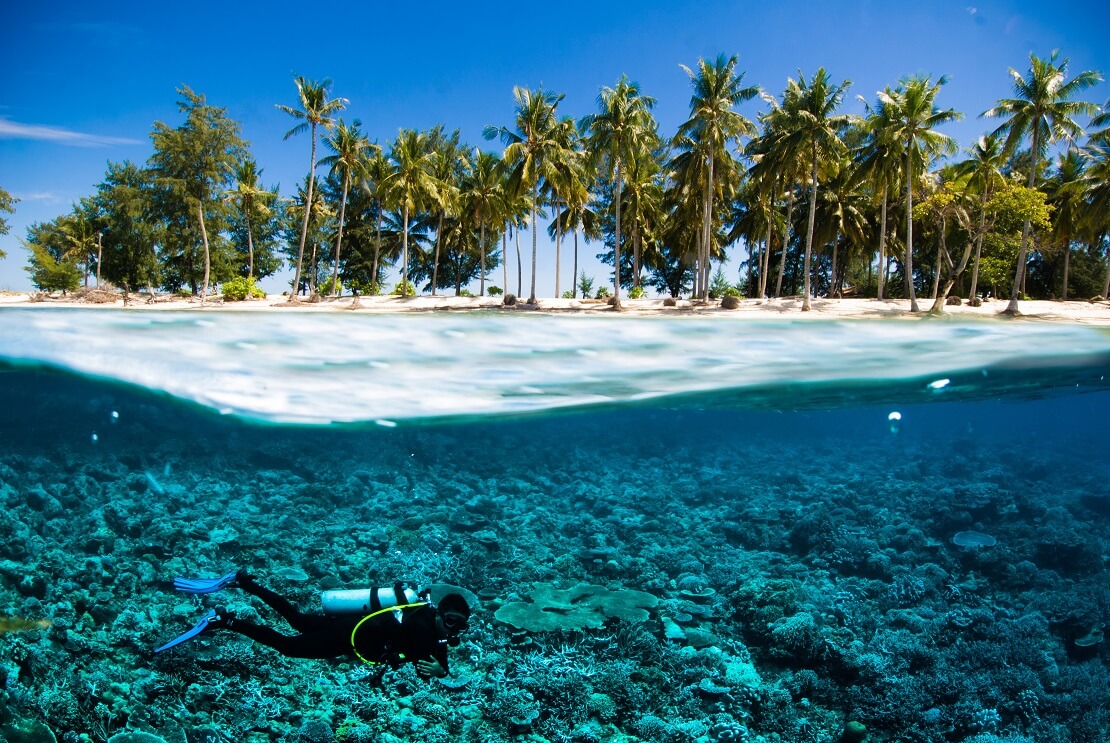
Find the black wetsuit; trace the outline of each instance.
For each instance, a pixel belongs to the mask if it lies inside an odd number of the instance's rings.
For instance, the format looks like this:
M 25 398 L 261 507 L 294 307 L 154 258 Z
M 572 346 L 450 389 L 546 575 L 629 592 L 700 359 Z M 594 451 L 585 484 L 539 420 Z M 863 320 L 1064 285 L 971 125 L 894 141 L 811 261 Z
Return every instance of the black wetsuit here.
M 436 622 L 437 610 L 430 604 L 404 609 L 399 620 L 394 610 L 375 615 L 358 625 L 365 615 L 332 615 L 301 612 L 282 596 L 251 580 L 239 582 L 239 588 L 257 597 L 280 614 L 300 634 L 291 636 L 281 634 L 271 628 L 239 619 L 231 619 L 224 627 L 273 648 L 287 657 L 318 659 L 340 657 L 346 655 L 360 657 L 367 661 L 387 663 L 393 667 L 420 660 L 435 660 L 448 670 L 447 638 Z M 352 634 L 357 624 L 358 629 L 352 646 Z

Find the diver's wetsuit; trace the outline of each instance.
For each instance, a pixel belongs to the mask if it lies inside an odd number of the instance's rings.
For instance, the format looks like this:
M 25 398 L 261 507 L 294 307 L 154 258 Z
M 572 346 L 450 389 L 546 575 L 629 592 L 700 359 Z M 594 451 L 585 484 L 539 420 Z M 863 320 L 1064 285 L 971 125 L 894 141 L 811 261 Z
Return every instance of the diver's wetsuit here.
M 393 667 L 420 660 L 435 660 L 448 670 L 447 637 L 436 623 L 437 611 L 430 603 L 403 610 L 401 621 L 397 620 L 396 612 L 388 611 L 374 616 L 359 624 L 365 615 L 332 615 L 301 612 L 282 596 L 260 585 L 252 579 L 238 581 L 238 587 L 261 600 L 276 611 L 300 634 L 292 636 L 280 634 L 271 628 L 235 618 L 221 626 L 275 649 L 286 657 L 317 659 L 356 655 L 367 661 L 387 663 Z M 352 646 L 352 633 L 358 627 Z

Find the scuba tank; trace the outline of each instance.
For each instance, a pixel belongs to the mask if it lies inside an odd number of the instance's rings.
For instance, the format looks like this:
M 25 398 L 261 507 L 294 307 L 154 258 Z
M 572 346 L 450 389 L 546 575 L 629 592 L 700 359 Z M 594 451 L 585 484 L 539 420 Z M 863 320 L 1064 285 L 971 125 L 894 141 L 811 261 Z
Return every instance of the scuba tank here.
M 427 591 L 418 592 L 413 586 L 399 582 L 390 587 L 332 590 L 324 591 L 321 596 L 324 612 L 330 614 L 367 614 L 392 607 L 429 601 Z

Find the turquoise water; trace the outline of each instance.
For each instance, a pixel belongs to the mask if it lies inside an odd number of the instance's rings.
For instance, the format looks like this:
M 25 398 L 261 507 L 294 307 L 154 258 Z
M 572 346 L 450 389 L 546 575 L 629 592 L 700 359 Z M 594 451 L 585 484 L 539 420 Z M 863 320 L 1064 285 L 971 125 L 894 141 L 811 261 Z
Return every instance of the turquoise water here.
M 60 741 L 140 729 L 178 740 L 833 741 L 854 721 L 866 725 L 870 741 L 1106 741 L 1109 615 L 1110 333 L 1092 328 L 1013 322 L 755 322 L 721 318 L 591 318 L 437 314 L 397 316 L 136 312 L 44 308 L 0 313 L 0 616 L 51 620 L 50 630 L 0 633 L 0 731 L 44 723 Z M 167 583 L 174 575 L 219 575 L 240 565 L 314 609 L 321 589 L 390 584 L 397 579 L 462 587 L 479 603 L 471 631 L 452 653 L 452 678 L 427 681 L 402 668 L 372 685 L 370 668 L 347 661 L 290 660 L 229 634 L 208 635 L 160 656 L 149 653 L 220 601 L 241 616 L 282 625 L 269 611 L 235 591 L 199 600 L 174 594 Z M 542 605 L 553 592 L 583 584 L 606 587 L 613 605 L 577 624 L 582 609 Z M 561 629 L 521 627 L 519 606 L 537 604 Z M 626 615 L 614 608 L 626 589 L 649 593 L 657 603 Z M 959 531 L 987 534 L 992 547 L 962 547 L 952 541 Z

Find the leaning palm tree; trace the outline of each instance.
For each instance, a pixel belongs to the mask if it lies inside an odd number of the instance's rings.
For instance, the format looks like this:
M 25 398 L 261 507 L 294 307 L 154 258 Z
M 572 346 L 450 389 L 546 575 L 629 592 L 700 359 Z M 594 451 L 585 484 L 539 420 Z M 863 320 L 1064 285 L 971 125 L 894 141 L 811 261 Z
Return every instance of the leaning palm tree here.
M 332 278 L 332 291 L 335 296 L 339 294 L 338 274 L 347 200 L 351 183 L 364 177 L 368 155 L 378 149 L 377 145 L 370 143 L 359 129 L 361 123 L 357 118 L 349 128 L 340 118 L 332 136 L 325 139 L 325 145 L 334 153 L 320 160 L 320 164 L 329 167 L 332 173 L 342 173 L 343 183 Z
M 913 196 L 916 174 L 925 173 L 932 160 L 941 155 L 954 154 L 958 147 L 952 138 L 933 130 L 939 125 L 959 120 L 963 115 L 952 109 L 939 110 L 934 103 L 941 87 L 948 82 L 947 76 L 941 76 L 935 83 L 927 76 L 914 76 L 904 80 L 893 93 L 881 92 L 879 97 L 885 107 L 889 108 L 891 120 L 890 135 L 902 150 L 904 157 L 904 177 L 906 185 L 906 229 L 904 269 L 906 292 L 911 301 L 911 312 L 919 312 L 913 277 Z
M 738 143 L 741 136 L 754 136 L 757 130 L 751 121 L 734 110 L 738 104 L 750 100 L 760 93 L 757 86 L 744 87 L 742 81 L 745 73 L 736 71 L 737 57 L 720 54 L 712 63 L 699 58 L 697 74 L 683 64 L 683 69 L 691 79 L 693 88 L 690 106 L 690 118 L 679 127 L 675 142 L 690 141 L 706 164 L 705 189 L 702 206 L 703 222 L 700 235 L 699 280 L 703 300 L 708 299 L 709 268 L 715 188 L 715 163 L 733 160 L 727 146 L 731 143 Z
M 440 184 L 431 174 L 433 153 L 428 149 L 428 134 L 413 130 L 402 130 L 392 145 L 390 157 L 393 162 L 393 173 L 385 180 L 395 208 L 401 208 L 403 221 L 402 264 L 402 297 L 408 297 L 409 239 L 410 217 L 424 205 L 436 203 L 440 195 Z
M 1061 140 L 1075 141 L 1084 131 L 1075 120 L 1076 115 L 1097 115 L 1098 109 L 1093 103 L 1070 100 L 1076 95 L 1101 81 L 1101 76 L 1095 71 L 1085 71 L 1067 81 L 1068 58 L 1058 62 L 1059 51 L 1053 51 L 1047 60 L 1030 54 L 1030 69 L 1026 76 L 1010 68 L 1015 97 L 998 101 L 995 107 L 983 112 L 982 117 L 1006 118 L 994 133 L 1006 136 L 1004 149 L 1009 156 L 1015 153 L 1027 136 L 1031 139 L 1032 162 L 1027 178 L 1027 187 L 1035 187 L 1038 172 L 1046 156 L 1048 145 Z M 1019 314 L 1018 304 L 1025 267 L 1031 230 L 1031 220 L 1027 217 L 1024 222 L 1011 298 L 1004 314 Z
M 311 135 L 311 151 L 306 202 L 312 203 L 314 174 L 316 166 L 316 147 L 318 126 L 329 130 L 334 124 L 332 117 L 346 106 L 348 101 L 342 98 L 328 98 L 331 79 L 326 78 L 320 81 L 313 81 L 298 75 L 294 80 L 298 89 L 300 109 L 277 103 L 278 109 L 301 121 L 284 135 L 284 139 L 309 131 Z M 295 270 L 290 300 L 295 302 L 302 269 L 304 251 L 308 230 L 309 210 L 305 210 L 301 228 L 297 264 Z
M 798 81 L 789 78 L 781 107 L 781 134 L 778 138 L 776 158 L 787 161 L 802 153 L 808 154 L 810 162 L 810 198 L 806 245 L 803 268 L 804 282 L 803 311 L 810 311 L 811 277 L 811 264 L 818 190 L 819 166 L 822 158 L 840 158 L 847 150 L 841 139 L 841 131 L 851 122 L 851 117 L 836 113 L 851 82 L 846 80 L 838 85 L 833 85 L 825 68 L 820 68 L 808 82 L 800 72 Z
M 473 221 L 477 224 L 479 230 L 480 286 L 479 296 L 485 296 L 486 268 L 486 227 L 493 222 L 501 199 L 501 190 L 503 185 L 501 159 L 494 154 L 475 148 L 472 157 L 467 159 L 467 168 L 461 184 L 461 196 Z
M 537 229 L 537 213 L 540 203 L 540 187 L 550 160 L 557 156 L 560 142 L 559 122 L 557 118 L 557 107 L 565 95 L 544 92 L 542 88 L 535 91 L 521 87 L 514 87 L 514 96 L 516 101 L 515 128 L 486 126 L 482 134 L 488 141 L 499 137 L 506 146 L 502 159 L 510 166 L 510 187 L 516 191 L 529 190 L 531 195 L 532 269 L 529 304 L 536 303 Z
M 588 133 L 588 145 L 598 156 L 608 171 L 613 185 L 615 213 L 614 274 L 614 308 L 620 311 L 621 209 L 624 180 L 621 163 L 634 159 L 637 151 L 643 148 L 646 141 L 655 136 L 655 123 L 650 111 L 655 102 L 654 98 L 642 94 L 638 83 L 630 81 L 623 74 L 614 88 L 603 87 L 598 97 L 599 112 L 582 118 L 581 128 Z

